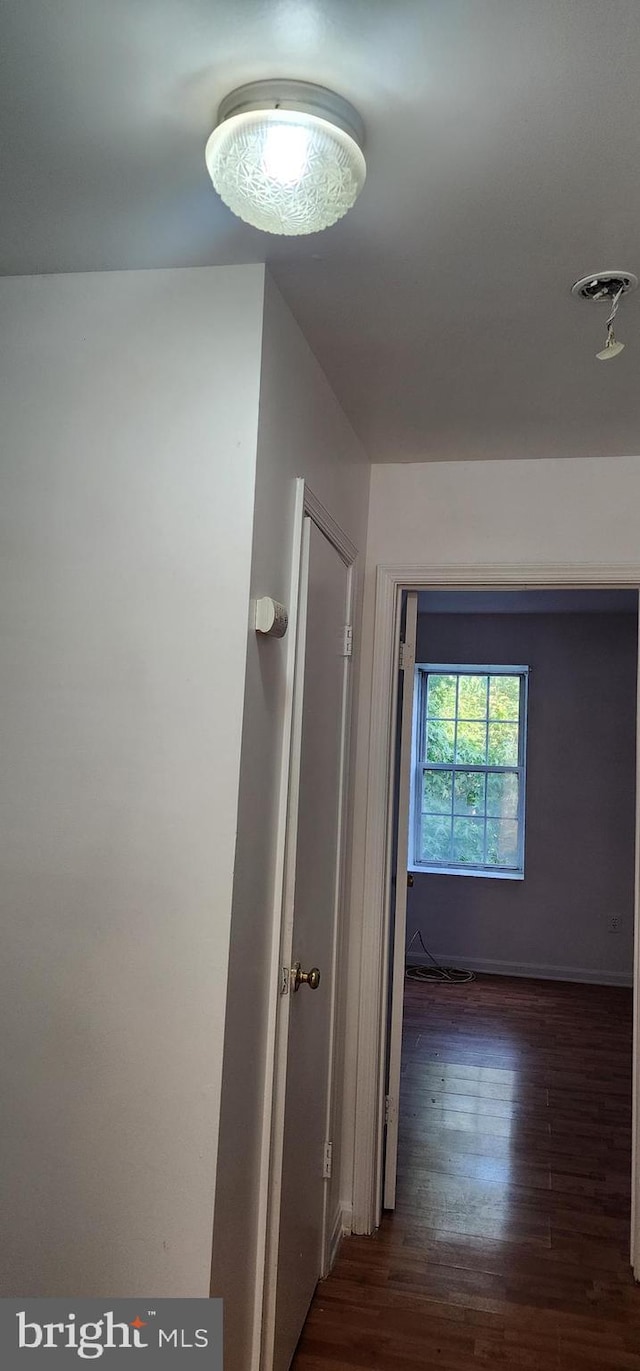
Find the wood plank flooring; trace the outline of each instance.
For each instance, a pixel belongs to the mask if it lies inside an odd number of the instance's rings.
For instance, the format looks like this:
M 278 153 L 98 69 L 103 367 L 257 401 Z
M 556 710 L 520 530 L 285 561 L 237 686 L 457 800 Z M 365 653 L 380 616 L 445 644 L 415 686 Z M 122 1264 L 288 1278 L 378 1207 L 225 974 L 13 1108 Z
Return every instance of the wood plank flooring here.
M 372 1238 L 345 1238 L 333 1274 L 319 1285 L 293 1364 L 294 1371 L 333 1371 L 495 1368 L 522 1371 L 640 1371 L 640 1294 L 629 1269 L 632 991 L 614 988 L 480 976 L 475 983 L 456 987 L 406 983 L 398 1203 Z

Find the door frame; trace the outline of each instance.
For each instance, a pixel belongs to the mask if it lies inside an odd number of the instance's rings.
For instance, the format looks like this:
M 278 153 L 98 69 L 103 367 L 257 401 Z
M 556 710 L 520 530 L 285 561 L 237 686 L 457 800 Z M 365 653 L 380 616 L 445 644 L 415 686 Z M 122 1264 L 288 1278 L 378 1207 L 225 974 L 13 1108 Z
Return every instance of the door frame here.
M 401 1070 L 402 1026 L 404 994 L 407 897 L 406 856 L 410 832 L 412 748 L 416 706 L 415 675 L 418 617 L 418 592 L 409 592 L 405 599 L 402 659 L 396 678 L 397 703 L 392 726 L 394 742 L 399 731 L 399 750 L 397 770 L 391 781 L 392 814 L 391 819 L 390 917 L 392 921 L 390 933 L 389 1004 L 387 1018 L 385 1080 L 385 1119 L 386 1133 L 383 1137 L 383 1189 L 382 1202 L 385 1208 L 395 1208 L 399 1130 L 399 1086 Z M 400 596 L 397 607 L 400 613 Z
M 276 846 L 270 972 L 271 991 L 265 1047 L 266 1059 L 258 1208 L 258 1224 L 251 1371 L 270 1371 L 275 1331 L 275 1304 L 278 1269 L 278 1246 L 286 1084 L 290 993 L 281 993 L 282 968 L 290 966 L 295 887 L 298 803 L 300 774 L 306 632 L 306 569 L 304 563 L 304 522 L 307 517 L 332 544 L 348 571 L 346 623 L 353 624 L 358 549 L 302 477 L 296 479 L 286 673 L 286 685 Z M 351 690 L 351 658 L 345 656 L 340 771 L 338 877 L 334 914 L 334 943 L 331 986 L 327 1137 L 336 1096 L 335 1066 L 338 940 L 340 912 L 346 909 L 345 870 L 346 800 L 349 777 Z M 331 1265 L 336 1237 L 327 1221 L 326 1196 L 323 1241 L 323 1273 Z
M 398 605 L 403 591 L 435 589 L 632 589 L 640 592 L 640 565 L 478 563 L 439 565 L 378 565 L 376 574 L 371 683 L 371 710 L 365 766 L 366 800 L 357 1030 L 359 1048 L 357 1056 L 353 1172 L 353 1232 L 370 1234 L 381 1222 L 385 1103 L 386 1019 L 387 987 L 391 972 L 390 935 L 391 901 L 390 863 L 393 786 L 394 724 L 397 714 L 399 623 Z M 632 1174 L 630 1260 L 636 1279 L 640 1279 L 640 1109 L 638 1076 L 640 1062 L 640 669 L 636 709 L 636 789 L 634 909 Z

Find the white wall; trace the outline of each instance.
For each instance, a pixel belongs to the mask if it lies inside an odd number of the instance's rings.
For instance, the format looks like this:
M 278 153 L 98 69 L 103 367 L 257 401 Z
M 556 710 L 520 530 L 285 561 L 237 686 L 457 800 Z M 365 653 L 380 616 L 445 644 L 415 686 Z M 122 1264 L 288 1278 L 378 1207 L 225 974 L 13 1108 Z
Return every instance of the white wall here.
M 216 1199 L 212 1291 L 225 1297 L 225 1371 L 245 1371 L 249 1357 L 255 1272 L 257 1203 L 264 1106 L 265 1042 L 268 1002 L 278 989 L 269 983 L 276 825 L 281 758 L 287 640 L 260 640 L 249 630 L 236 871 L 234 891 L 218 1179 Z M 265 308 L 251 596 L 270 594 L 288 604 L 291 568 L 295 478 L 301 475 L 364 555 L 370 467 L 325 378 L 281 296 L 267 276 Z M 339 1202 L 340 1167 L 336 1165 L 332 1201 L 334 1210 Z M 336 1154 L 342 1123 L 337 1119 Z M 363 585 L 359 566 L 358 601 Z
M 263 268 L 240 268 L 6 279 L 0 283 L 2 447 L 3 772 L 4 843 L 0 1031 L 2 1045 L 2 1295 L 206 1295 L 208 1288 L 248 608 L 263 296 Z
M 380 562 L 408 562 L 436 564 L 509 562 L 534 564 L 579 562 L 604 564 L 636 561 L 639 555 L 640 509 L 640 457 L 460 462 L 373 466 L 367 564 L 370 571 Z

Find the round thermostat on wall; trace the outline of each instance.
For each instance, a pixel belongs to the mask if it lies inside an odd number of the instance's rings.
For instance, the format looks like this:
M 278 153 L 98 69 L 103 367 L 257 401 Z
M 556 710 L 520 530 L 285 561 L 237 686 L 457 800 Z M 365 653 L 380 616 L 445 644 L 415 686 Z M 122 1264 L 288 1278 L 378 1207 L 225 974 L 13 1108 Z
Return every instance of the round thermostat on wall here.
M 288 613 L 286 607 L 270 597 L 261 597 L 256 602 L 255 625 L 256 631 L 267 636 L 282 638 L 286 634 L 288 623 Z

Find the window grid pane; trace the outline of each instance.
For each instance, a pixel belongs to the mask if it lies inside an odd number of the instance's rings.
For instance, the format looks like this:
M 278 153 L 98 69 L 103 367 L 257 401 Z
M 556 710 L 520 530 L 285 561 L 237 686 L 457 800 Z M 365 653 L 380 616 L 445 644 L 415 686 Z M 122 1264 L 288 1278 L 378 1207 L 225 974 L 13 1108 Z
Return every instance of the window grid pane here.
M 423 761 L 420 768 L 419 843 L 420 860 L 431 866 L 457 866 L 461 869 L 522 870 L 521 847 L 524 767 L 522 717 L 524 673 L 498 673 L 448 670 L 441 672 L 424 672 L 421 712 L 424 744 Z M 455 678 L 455 715 L 448 716 Z M 447 716 L 437 712 L 446 702 Z M 430 689 L 434 677 L 438 686 L 435 692 Z M 466 695 L 461 693 L 462 676 Z
M 485 674 L 473 673 L 459 675 L 459 695 L 458 714 L 463 720 L 483 721 L 487 719 L 488 705 L 488 678 Z
M 429 673 L 429 679 L 427 685 L 427 704 L 426 713 L 429 718 L 454 719 L 456 712 L 457 675 L 450 673 Z
M 486 806 L 486 786 L 485 781 L 486 773 L 481 771 L 458 771 L 453 774 L 453 805 L 454 813 L 462 816 L 484 814 Z
M 510 869 L 517 865 L 518 849 L 519 774 L 516 770 L 494 771 L 490 768 L 472 771 L 446 767 L 432 768 L 425 765 L 423 773 L 422 819 L 434 822 L 423 824 L 423 835 L 436 834 L 438 850 L 442 848 L 444 823 L 448 826 L 450 842 L 454 843 L 456 828 L 459 834 L 466 829 L 469 835 L 476 824 L 483 824 L 482 853 L 476 858 L 477 864 Z M 444 860 L 422 843 L 422 860 L 435 862 Z M 474 825 L 457 825 L 457 819 L 474 819 Z

